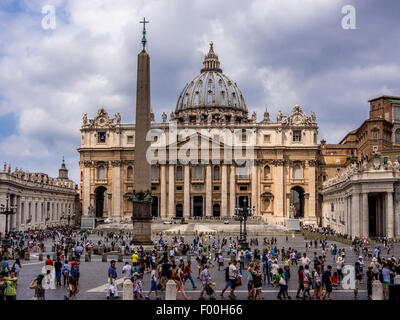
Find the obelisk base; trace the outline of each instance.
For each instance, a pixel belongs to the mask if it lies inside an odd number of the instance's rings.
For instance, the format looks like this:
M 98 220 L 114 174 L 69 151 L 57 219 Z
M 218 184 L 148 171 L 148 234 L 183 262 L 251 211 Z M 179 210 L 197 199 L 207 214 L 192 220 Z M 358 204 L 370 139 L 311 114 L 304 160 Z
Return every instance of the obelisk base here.
M 133 227 L 133 241 L 135 245 L 150 246 L 155 246 L 151 238 L 151 228 L 152 218 L 151 214 L 152 202 L 133 202 L 133 213 L 132 217 Z

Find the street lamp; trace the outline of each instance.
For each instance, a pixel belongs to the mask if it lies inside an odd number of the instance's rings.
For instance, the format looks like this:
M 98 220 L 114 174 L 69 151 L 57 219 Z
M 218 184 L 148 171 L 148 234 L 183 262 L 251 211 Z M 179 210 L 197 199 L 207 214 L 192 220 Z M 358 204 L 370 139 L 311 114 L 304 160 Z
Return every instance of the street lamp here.
M 67 218 L 68 222 L 68 226 L 70 226 L 71 214 L 71 210 L 72 209 L 68 208 L 68 213 Z
M 0 206 L 0 214 L 2 214 L 6 216 L 6 220 L 5 231 L 6 235 L 8 232 L 8 216 L 16 213 L 17 207 L 17 205 L 11 205 L 10 207 L 9 203 L 10 201 L 9 194 L 7 194 L 6 203 L 6 205 L 2 204 Z
M 252 216 L 256 209 L 253 205 L 253 207 L 248 207 L 247 204 L 247 200 L 245 197 L 243 200 L 243 205 L 244 206 L 235 208 L 235 215 L 240 222 L 240 230 L 239 245 L 242 250 L 246 250 L 250 248 L 247 241 L 247 219 Z M 242 221 L 243 223 L 243 231 L 242 228 Z

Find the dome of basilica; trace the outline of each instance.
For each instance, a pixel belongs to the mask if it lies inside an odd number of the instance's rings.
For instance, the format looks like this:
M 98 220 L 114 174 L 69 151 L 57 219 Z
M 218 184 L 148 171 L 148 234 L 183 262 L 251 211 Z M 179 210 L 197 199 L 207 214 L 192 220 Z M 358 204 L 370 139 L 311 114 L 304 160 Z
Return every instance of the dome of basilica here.
M 224 113 L 231 111 L 244 117 L 247 117 L 248 110 L 242 93 L 237 84 L 222 72 L 218 58 L 213 49 L 213 43 L 210 43 L 210 48 L 209 52 L 205 57 L 201 73 L 186 85 L 179 97 L 176 108 L 175 113 L 177 117 L 181 116 L 188 112 L 213 110 L 214 111 L 219 110 Z

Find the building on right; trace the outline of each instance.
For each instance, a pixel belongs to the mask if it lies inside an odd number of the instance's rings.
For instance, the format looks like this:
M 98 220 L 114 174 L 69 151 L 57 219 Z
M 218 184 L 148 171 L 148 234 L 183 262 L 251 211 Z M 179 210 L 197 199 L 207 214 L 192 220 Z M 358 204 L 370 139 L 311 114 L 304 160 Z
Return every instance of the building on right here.
M 349 132 L 338 145 L 321 145 L 321 152 L 326 172 L 326 178 L 320 191 L 322 199 L 322 225 L 333 229 L 340 234 L 353 238 L 373 238 L 378 237 L 399 238 L 400 206 L 400 97 L 384 96 L 370 100 L 370 116 L 359 128 Z M 336 169 L 332 158 L 337 158 Z

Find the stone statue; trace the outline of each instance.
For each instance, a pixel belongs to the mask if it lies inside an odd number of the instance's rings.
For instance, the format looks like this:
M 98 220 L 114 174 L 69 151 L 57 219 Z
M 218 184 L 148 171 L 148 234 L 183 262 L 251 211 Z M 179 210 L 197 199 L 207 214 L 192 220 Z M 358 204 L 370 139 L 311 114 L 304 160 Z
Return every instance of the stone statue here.
M 312 123 L 316 123 L 316 114 L 313 112 L 312 111 L 311 117 Z
M 167 119 L 167 114 L 164 112 L 162 115 L 162 123 L 166 123 Z
M 91 203 L 88 208 L 88 213 L 89 217 L 94 217 L 94 207 Z
M 6 172 L 7 168 L 7 164 L 8 163 L 4 162 L 3 172 Z
M 121 117 L 120 113 L 117 113 L 115 116 L 115 117 L 117 124 L 120 124 L 121 122 Z
M 393 167 L 396 172 L 398 172 L 400 168 L 400 165 L 398 161 L 397 160 L 393 163 Z
M 387 166 L 388 170 L 392 170 L 393 166 L 391 161 L 389 160 L 388 159 Z
M 294 206 L 292 202 L 290 205 L 289 211 L 289 215 L 290 219 L 294 219 L 295 217 L 295 211 L 296 211 Z
M 255 123 L 256 123 L 257 119 L 257 115 L 256 112 L 253 112 L 252 115 L 252 122 Z
M 366 171 L 368 166 L 368 163 L 365 159 L 362 165 L 362 168 L 365 172 Z
M 282 122 L 283 116 L 283 112 L 282 114 L 281 110 L 279 110 L 277 116 L 277 122 Z
M 84 114 L 83 119 L 83 125 L 87 125 L 88 121 L 88 119 L 87 114 Z
M 170 121 L 174 121 L 175 119 L 175 113 L 173 112 L 171 112 L 170 117 Z
M 153 122 L 155 121 L 155 115 L 152 111 L 150 114 L 150 121 Z
M 11 173 L 11 165 L 9 163 L 8 169 L 8 173 Z

